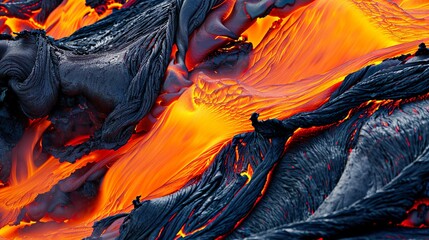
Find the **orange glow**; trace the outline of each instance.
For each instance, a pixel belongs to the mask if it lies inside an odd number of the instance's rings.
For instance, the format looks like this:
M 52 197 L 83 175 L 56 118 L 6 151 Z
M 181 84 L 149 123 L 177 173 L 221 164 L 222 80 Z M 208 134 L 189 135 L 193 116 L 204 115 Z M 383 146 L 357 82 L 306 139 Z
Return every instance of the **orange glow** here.
M 186 226 L 182 226 L 182 227 L 178 233 L 175 239 L 187 237 L 185 236 L 189 236 L 206 228 L 206 225 L 193 231 L 189 233 L 185 233 L 184 228 Z
M 247 171 L 244 171 L 240 173 L 241 176 L 245 176 L 247 179 L 246 184 L 247 184 L 251 181 L 253 174 L 253 170 L 251 166 L 250 167 L 250 163 L 247 168 Z
M 13 169 L 10 183 L 0 188 L 0 236 L 7 238 L 54 239 L 76 239 L 90 236 L 93 222 L 104 217 L 132 210 L 132 201 L 138 194 L 145 200 L 160 197 L 177 191 L 191 179 L 202 174 L 209 165 L 220 148 L 236 134 L 252 130 L 249 118 L 252 112 L 259 112 L 262 119 L 273 118 L 285 118 L 299 112 L 312 110 L 324 103 L 338 86 L 346 75 L 368 65 L 386 58 L 416 51 L 418 43 L 429 40 L 429 20 L 421 17 L 429 11 L 429 5 L 422 0 L 381 1 L 374 4 L 368 0 L 344 0 L 340 1 L 318 0 L 286 17 L 274 28 L 267 30 L 275 18 L 259 21 L 245 33 L 256 48 L 251 54 L 250 67 L 237 78 L 225 76 L 210 77 L 203 73 L 194 73 L 191 78 L 194 83 L 174 102 L 167 107 L 146 135 L 134 137 L 128 144 L 116 151 L 96 151 L 73 164 L 60 162 L 52 157 L 39 166 L 35 166 L 32 151 L 38 147 L 41 132 L 48 127 L 46 121 L 31 125 L 25 136 L 14 150 L 17 156 L 13 158 Z M 33 202 L 38 195 L 47 192 L 55 185 L 89 163 L 110 167 L 103 180 L 96 202 L 90 212 L 84 216 L 52 226 L 48 231 L 36 230 L 43 229 L 40 223 L 30 225 L 22 223 L 19 227 L 5 226 L 16 221 L 21 209 Z M 44 25 L 49 35 L 59 38 L 69 35 L 77 29 L 92 23 L 108 14 L 111 10 L 100 16 L 84 4 L 84 0 L 65 0 L 61 7 L 52 13 Z M 38 28 L 34 22 L 7 18 L 5 23 L 16 32 L 26 28 Z M 253 169 L 243 173 L 250 183 Z M 36 229 L 35 231 L 19 231 L 23 229 Z M 81 141 L 78 139 L 71 144 Z
M 419 205 L 429 205 L 429 199 L 425 198 L 423 198 L 415 201 L 413 205 L 407 212 L 407 214 L 411 212 L 413 210 L 417 210 Z M 423 224 L 423 222 L 420 226 L 416 226 L 412 224 L 408 218 L 404 220 L 398 225 L 405 227 L 413 228 L 417 227 L 422 228 L 426 228 L 429 227 Z
M 254 47 L 257 47 L 260 42 L 261 42 L 266 34 L 272 26 L 274 22 L 280 20 L 280 17 L 267 16 L 264 18 L 258 18 L 254 24 L 245 31 L 242 35 L 246 37 L 247 41 L 252 43 Z
M 115 3 L 112 1 L 107 1 L 108 3 L 107 10 L 100 15 L 93 9 L 85 5 L 85 0 L 64 0 L 59 7 L 50 14 L 45 23 L 37 23 L 34 19 L 34 17 L 37 12 L 28 20 L 23 20 L 15 18 L 10 18 L 0 17 L 0 19 L 6 19 L 4 25 L 9 27 L 12 32 L 20 32 L 24 30 L 37 29 L 46 29 L 47 34 L 57 39 L 69 36 L 70 35 L 77 30 L 85 26 L 92 24 L 101 19 L 111 14 L 112 10 L 121 8 L 123 4 Z
M 42 134 L 51 123 L 45 120 L 41 120 L 39 121 L 33 121 L 30 128 L 25 133 L 22 139 L 12 151 L 12 167 L 11 171 L 12 173 L 9 184 L 12 185 L 18 185 L 22 181 L 28 178 L 33 175 L 36 168 L 34 165 L 34 156 L 35 152 L 31 151 L 19 151 L 19 149 L 34 149 L 36 145 L 40 140 Z

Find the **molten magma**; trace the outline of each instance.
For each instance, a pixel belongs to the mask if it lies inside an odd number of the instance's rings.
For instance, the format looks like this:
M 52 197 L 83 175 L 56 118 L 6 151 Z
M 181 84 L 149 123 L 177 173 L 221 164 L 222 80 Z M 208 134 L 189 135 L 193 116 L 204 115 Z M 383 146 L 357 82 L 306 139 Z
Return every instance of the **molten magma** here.
M 2 18 L 5 19 L 4 26 L 0 27 L 0 31 L 11 30 L 6 32 L 14 33 L 15 32 L 20 32 L 24 30 L 37 29 L 46 29 L 47 34 L 57 39 L 65 37 L 70 35 L 77 30 L 85 26 L 92 24 L 101 19 L 111 14 L 113 9 L 118 9 L 122 7 L 122 4 L 112 2 L 112 3 L 108 5 L 106 11 L 102 12 L 98 12 L 90 7 L 85 5 L 85 0 L 64 0 L 58 8 L 57 8 L 50 14 L 45 23 L 39 23 L 34 20 L 34 16 L 27 20 L 23 20 L 16 18 L 8 18 L 0 17 L 0 22 L 2 22 Z
M 346 75 L 369 64 L 378 62 L 386 58 L 415 51 L 417 45 L 429 37 L 429 20 L 420 17 L 429 11 L 429 6 L 421 1 L 374 2 L 365 0 L 348 0 L 338 1 L 320 0 L 296 11 L 273 26 L 263 38 L 253 36 L 251 31 L 245 33 L 257 46 L 250 56 L 249 68 L 238 77 L 219 76 L 210 78 L 204 72 L 194 73 L 190 77 L 194 84 L 185 91 L 178 100 L 169 105 L 147 135 L 135 137 L 125 146 L 117 151 L 97 151 L 79 160 L 75 164 L 61 163 L 52 157 L 41 166 L 13 172 L 9 185 L 0 189 L 1 226 L 12 223 L 16 220 L 21 209 L 33 202 L 37 195 L 47 192 L 56 184 L 90 162 L 96 162 L 99 166 L 111 163 L 103 181 L 96 202 L 85 216 L 71 219 L 62 224 L 52 225 L 46 232 L 46 224 L 32 222 L 31 226 L 21 227 L 4 227 L 0 232 L 5 237 L 15 237 L 76 239 L 90 235 L 92 225 L 95 220 L 121 212 L 128 211 L 132 208 L 132 200 L 139 194 L 144 200 L 159 197 L 177 191 L 193 178 L 202 174 L 222 145 L 236 134 L 253 130 L 248 119 L 252 112 L 260 112 L 262 118 L 285 118 L 295 113 L 315 109 L 328 99 L 331 93 Z M 28 138 L 39 137 L 38 131 L 46 125 L 34 128 L 35 133 Z M 23 144 L 23 148 L 16 151 L 33 151 Z M 74 179 L 72 185 L 77 183 L 79 179 Z M 33 143 L 38 141 L 22 139 Z M 25 161 L 33 161 L 29 156 Z M 26 166 L 34 166 L 27 162 Z

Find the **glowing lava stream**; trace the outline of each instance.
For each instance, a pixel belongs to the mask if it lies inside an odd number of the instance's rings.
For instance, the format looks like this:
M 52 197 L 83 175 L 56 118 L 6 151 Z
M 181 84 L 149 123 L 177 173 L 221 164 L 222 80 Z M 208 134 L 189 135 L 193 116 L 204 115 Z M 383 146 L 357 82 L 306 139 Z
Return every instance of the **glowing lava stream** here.
M 13 236 L 50 239 L 75 239 L 89 236 L 93 222 L 98 219 L 131 209 L 131 201 L 138 195 L 142 195 L 142 199 L 149 199 L 166 195 L 176 191 L 182 187 L 192 178 L 201 174 L 222 145 L 236 134 L 252 130 L 248 118 L 253 111 L 260 112 L 262 118 L 284 118 L 298 112 L 314 109 L 325 101 L 341 81 L 344 76 L 366 65 L 387 58 L 414 51 L 419 43 L 429 37 L 429 33 L 423 26 L 428 25 L 428 19 L 418 19 L 414 21 L 400 22 L 401 16 L 410 14 L 386 2 L 378 5 L 380 11 L 391 9 L 383 5 L 397 9 L 395 23 L 396 25 L 415 29 L 418 34 L 404 32 L 398 37 L 382 25 L 377 24 L 378 20 L 382 21 L 383 12 L 374 14 L 372 18 L 367 16 L 370 8 L 363 9 L 357 5 L 370 1 L 335 1 L 321 0 L 295 12 L 283 20 L 279 27 L 271 31 L 252 53 L 250 67 L 238 80 L 230 79 L 225 75 L 212 80 L 203 73 L 194 72 L 191 78 L 195 84 L 187 89 L 179 99 L 168 107 L 147 135 L 132 139 L 126 146 L 115 152 L 98 151 L 80 160 L 75 164 L 59 163 L 57 159 L 51 158 L 26 178 L 0 189 L 0 211 L 2 224 L 14 222 L 21 208 L 32 202 L 37 195 L 48 191 L 52 186 L 89 162 L 105 163 L 111 160 L 116 160 L 106 174 L 101 186 L 95 208 L 87 215 L 79 219 L 73 219 L 66 223 L 50 225 L 49 230 L 43 227 L 47 224 L 36 223 L 18 232 L 18 228 L 6 227 L 0 230 L 0 236 L 9 237 Z M 407 6 L 416 6 L 408 2 Z M 429 6 L 423 5 L 428 11 Z
M 37 29 L 45 29 L 48 35 L 57 39 L 69 36 L 77 30 L 83 27 L 94 23 L 112 13 L 113 9 L 118 9 L 122 7 L 122 4 L 114 3 L 109 4 L 105 12 L 99 15 L 95 10 L 90 7 L 85 5 L 85 0 L 64 0 L 59 7 L 54 10 L 49 16 L 44 24 L 37 23 L 32 16 L 28 21 L 15 18 L 10 18 L 0 17 L 0 24 L 2 19 L 5 19 L 4 25 L 9 27 L 12 30 L 9 32 L 20 32 L 24 30 Z M 1 31 L 4 27 L 3 25 L 0 29 Z

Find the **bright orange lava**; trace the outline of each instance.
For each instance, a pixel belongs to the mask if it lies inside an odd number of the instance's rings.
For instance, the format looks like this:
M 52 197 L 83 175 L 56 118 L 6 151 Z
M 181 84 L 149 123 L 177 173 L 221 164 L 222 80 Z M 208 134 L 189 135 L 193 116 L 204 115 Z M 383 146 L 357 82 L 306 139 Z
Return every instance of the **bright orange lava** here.
M 24 20 L 13 18 L 0 17 L 0 24 L 4 18 L 4 26 L 0 27 L 0 30 L 5 28 L 6 26 L 10 28 L 11 32 L 19 32 L 24 30 L 37 29 L 45 29 L 48 35 L 57 39 L 69 36 L 77 30 L 85 26 L 92 24 L 101 19 L 111 14 L 113 9 L 118 9 L 122 7 L 122 5 L 117 3 L 111 2 L 108 6 L 106 11 L 101 14 L 98 13 L 93 9 L 88 6 L 85 6 L 85 0 L 64 0 L 59 7 L 50 14 L 45 23 L 38 23 L 34 20 L 34 16 L 28 20 Z
M 202 174 L 221 147 L 236 134 L 253 130 L 248 119 L 252 112 L 260 112 L 262 118 L 285 118 L 295 113 L 315 109 L 325 101 L 346 75 L 369 64 L 376 63 L 386 58 L 415 51 L 419 43 L 429 39 L 429 19 L 425 17 L 429 11 L 429 4 L 420 0 L 389 1 L 349 0 L 334 1 L 328 0 L 318 0 L 303 8 L 299 9 L 277 23 L 268 32 L 269 24 L 259 22 L 245 33 L 257 48 L 252 52 L 249 68 L 239 77 L 220 76 L 211 78 L 203 73 L 194 73 L 190 79 L 195 83 L 186 90 L 180 98 L 169 106 L 146 135 L 133 138 L 127 145 L 117 151 L 97 151 L 79 160 L 75 164 L 61 163 L 52 157 L 40 167 L 34 167 L 31 156 L 46 122 L 30 126 L 27 136 L 14 151 L 22 154 L 13 161 L 23 161 L 25 167 L 14 168 L 9 185 L 0 189 L 0 227 L 0 235 L 7 238 L 58 239 L 74 239 L 90 236 L 93 221 L 110 215 L 131 210 L 132 200 L 139 194 L 144 200 L 159 197 L 175 192 L 182 187 L 192 178 Z M 105 176 L 96 202 L 85 216 L 49 226 L 40 222 L 22 223 L 17 227 L 4 226 L 14 222 L 22 208 L 34 201 L 37 196 L 50 190 L 53 186 L 90 162 L 111 165 Z M 83 0 L 67 0 L 51 16 L 43 27 L 49 28 L 47 33 L 57 38 L 66 36 L 75 30 L 101 18 L 82 5 Z M 6 23 L 14 29 L 34 28 L 31 22 L 24 22 L 9 18 Z

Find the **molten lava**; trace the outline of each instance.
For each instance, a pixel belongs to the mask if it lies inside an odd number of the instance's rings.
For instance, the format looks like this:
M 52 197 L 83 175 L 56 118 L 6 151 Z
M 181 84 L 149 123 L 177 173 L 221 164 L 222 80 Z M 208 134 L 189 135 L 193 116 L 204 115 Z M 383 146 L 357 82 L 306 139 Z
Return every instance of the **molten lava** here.
M 280 20 L 276 16 L 259 20 L 243 34 L 256 47 L 250 55 L 249 67 L 237 77 L 219 74 L 215 77 L 204 72 L 192 72 L 190 77 L 194 84 L 185 90 L 178 99 L 167 107 L 147 134 L 133 137 L 125 146 L 116 151 L 96 151 L 74 163 L 61 163 L 52 156 L 38 166 L 34 156 L 38 154 L 41 134 L 50 124 L 45 120 L 33 122 L 20 142 L 13 151 L 13 166 L 10 181 L 0 188 L 0 236 L 11 238 L 77 239 L 90 235 L 93 222 L 105 217 L 132 209 L 132 201 L 138 194 L 145 200 L 160 197 L 174 192 L 202 174 L 221 147 L 235 135 L 253 129 L 248 119 L 252 112 L 259 112 L 263 118 L 285 118 L 299 112 L 312 110 L 324 103 L 346 75 L 370 64 L 376 63 L 386 58 L 412 52 L 419 43 L 429 38 L 429 19 L 425 17 L 429 11 L 429 4 L 419 0 L 374 2 L 369 0 L 346 0 L 340 1 L 318 0 Z M 100 187 L 95 203 L 89 205 L 85 214 L 58 222 L 51 216 L 32 216 L 30 212 L 18 226 L 6 226 L 15 222 L 22 210 L 34 203 L 38 195 L 47 193 L 57 184 L 73 189 L 104 166 L 108 168 Z M 68 36 L 76 30 L 92 23 L 109 14 L 121 5 L 112 4 L 107 11 L 100 15 L 94 10 L 84 5 L 84 0 L 65 0 L 49 17 L 42 26 L 31 19 L 27 21 L 11 18 L 5 20 L 1 29 L 10 28 L 13 33 L 24 29 L 45 28 L 48 35 L 58 38 Z M 69 179 L 73 173 L 88 165 L 91 169 L 84 176 Z M 241 173 L 251 181 L 251 170 Z M 187 235 L 182 231 L 178 235 Z
M 33 18 L 38 12 L 33 13 L 33 17 L 28 20 L 24 20 L 16 18 L 10 18 L 0 17 L 0 22 L 2 22 L 2 26 L 0 28 L 3 32 L 13 33 L 14 32 L 20 32 L 24 30 L 39 29 L 45 29 L 48 35 L 57 39 L 69 36 L 77 30 L 85 26 L 92 24 L 101 19 L 111 14 L 114 9 L 120 9 L 123 4 L 108 1 L 107 8 L 102 11 L 97 11 L 88 6 L 85 5 L 85 0 L 64 0 L 58 8 L 57 8 L 50 14 L 45 23 L 39 23 Z

